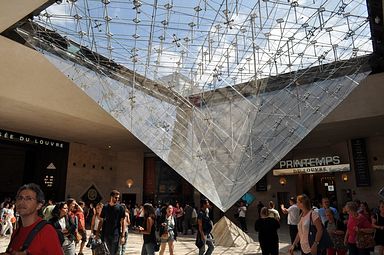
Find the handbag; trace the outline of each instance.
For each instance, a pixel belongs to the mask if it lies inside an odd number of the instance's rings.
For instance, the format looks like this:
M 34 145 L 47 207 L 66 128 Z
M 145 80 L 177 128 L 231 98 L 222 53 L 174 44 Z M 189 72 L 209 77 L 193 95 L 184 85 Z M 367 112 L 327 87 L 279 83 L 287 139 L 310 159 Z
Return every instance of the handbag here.
M 157 240 L 154 247 L 154 251 L 157 252 L 160 250 L 161 242 L 160 240 Z
M 375 246 L 374 233 L 367 233 L 360 231 L 358 231 L 356 237 L 356 244 L 357 248 L 361 249 L 370 248 L 374 247 Z
M 337 250 L 347 249 L 346 245 L 344 243 L 344 234 L 330 234 L 333 244 L 334 245 L 333 248 Z
M 324 227 L 322 224 L 323 232 L 321 238 L 317 247 L 319 252 L 320 251 L 329 248 L 333 247 L 333 245 L 332 241 L 328 232 Z M 316 226 L 313 224 L 312 219 L 312 211 L 310 215 L 310 220 L 308 237 L 308 241 L 310 246 L 312 246 L 315 240 L 316 235 L 317 231 Z
M 103 242 L 99 239 L 98 238 L 92 248 L 94 255 L 110 255 L 110 253 L 108 248 L 105 242 Z
M 93 249 L 94 245 L 95 247 L 96 241 L 96 240 L 94 236 L 92 234 L 88 239 L 88 241 L 86 245 L 87 248 L 89 248 Z

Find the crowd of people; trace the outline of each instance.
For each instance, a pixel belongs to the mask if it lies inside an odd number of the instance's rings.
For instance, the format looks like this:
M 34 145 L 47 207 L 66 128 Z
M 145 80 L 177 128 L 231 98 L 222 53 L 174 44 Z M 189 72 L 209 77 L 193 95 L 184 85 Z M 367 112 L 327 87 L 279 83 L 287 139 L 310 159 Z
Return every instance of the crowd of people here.
M 11 236 L 7 250 L 4 254 L 10 255 L 19 254 L 49 254 L 82 255 L 85 245 L 90 248 L 101 247 L 109 250 L 110 254 L 117 255 L 125 254 L 129 229 L 143 235 L 142 255 L 152 255 L 159 250 L 161 255 L 168 249 L 171 255 L 175 253 L 175 242 L 180 234 L 196 233 L 196 244 L 200 255 L 211 255 L 214 249 L 214 245 L 212 233 L 213 224 L 210 216 L 211 205 L 207 199 L 202 199 L 200 203 L 200 210 L 196 211 L 194 207 L 188 204 L 183 207 L 180 203 L 170 204 L 155 207 L 149 203 L 131 208 L 120 202 L 120 192 L 116 190 L 111 191 L 109 200 L 106 204 L 100 203 L 86 207 L 85 203 L 71 198 L 64 202 L 55 203 L 51 201 L 45 202 L 43 193 L 37 184 L 25 184 L 18 190 L 14 202 L 7 198 L 1 205 L 1 236 Z M 384 201 L 380 201 L 377 208 L 370 210 L 367 203 L 358 201 L 348 201 L 340 211 L 331 206 L 328 198 L 323 198 L 320 206 L 314 206 L 309 197 L 304 194 L 295 197 L 290 197 L 288 209 L 282 204 L 280 208 L 282 213 L 288 215 L 287 220 L 292 246 L 288 249 L 292 253 L 296 250 L 301 250 L 301 254 L 342 255 L 369 255 L 376 245 L 379 255 L 384 255 Z M 271 200 L 266 207 L 259 202 L 259 217 L 255 223 L 255 229 L 259 234 L 259 242 L 263 255 L 279 255 L 279 241 L 278 230 L 280 226 L 280 214 Z M 238 209 L 240 226 L 247 232 L 245 220 L 247 208 L 245 201 L 240 201 Z M 89 237 L 86 230 L 90 230 Z
M 155 254 L 159 245 L 160 254 L 164 254 L 167 245 L 170 255 L 174 254 L 174 242 L 179 234 L 193 234 L 197 231 L 196 244 L 199 249 L 199 254 L 211 254 L 214 248 L 211 232 L 213 224 L 209 216 L 210 203 L 204 198 L 201 204 L 201 209 L 198 213 L 195 208 L 188 203 L 183 207 L 177 201 L 174 205 L 168 204 L 155 207 L 148 203 L 140 206 L 136 205 L 132 208 L 120 202 L 120 192 L 116 190 L 111 191 L 109 201 L 105 203 L 92 204 L 88 206 L 83 202 L 70 198 L 63 202 L 56 203 L 51 200 L 45 203 L 43 192 L 37 184 L 25 184 L 17 191 L 15 202 L 7 198 L 1 205 L 1 235 L 11 237 L 9 245 L 5 254 L 29 254 L 44 255 L 48 254 L 83 255 L 83 250 L 86 245 L 93 250 L 94 255 L 97 249 L 107 249 L 111 255 L 124 255 L 128 244 L 128 229 L 143 235 L 142 255 Z M 204 250 L 207 244 L 208 249 Z
M 290 197 L 288 209 L 283 203 L 280 207 L 282 213 L 287 214 L 287 222 L 292 245 L 289 249 L 289 253 L 293 254 L 295 250 L 300 250 L 302 254 L 341 255 L 368 255 L 373 251 L 376 246 L 379 255 L 384 255 L 384 201 L 380 201 L 377 208 L 370 210 L 366 202 L 356 201 L 347 202 L 340 212 L 336 207 L 332 207 L 328 198 L 323 198 L 320 205 L 315 205 L 307 195 L 303 194 L 296 197 Z M 258 205 L 259 213 L 259 218 L 255 223 L 255 229 L 259 234 L 259 240 L 261 249 L 263 255 L 276 255 L 280 253 L 278 247 L 279 243 L 278 230 L 280 226 L 280 216 L 278 211 L 274 208 L 274 204 L 271 200 L 266 208 L 260 200 Z

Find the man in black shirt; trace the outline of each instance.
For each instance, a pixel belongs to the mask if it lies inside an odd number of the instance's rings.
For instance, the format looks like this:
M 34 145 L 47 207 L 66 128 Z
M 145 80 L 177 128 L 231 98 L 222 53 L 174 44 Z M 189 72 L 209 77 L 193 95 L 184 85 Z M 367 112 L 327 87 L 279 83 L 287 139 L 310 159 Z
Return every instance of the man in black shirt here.
M 110 194 L 110 199 L 109 203 L 104 205 L 100 216 L 102 220 L 99 224 L 96 236 L 99 236 L 100 230 L 102 226 L 102 232 L 100 236 L 102 240 L 106 243 L 111 255 L 116 255 L 118 251 L 119 244 L 125 243 L 125 236 L 121 233 L 125 233 L 125 226 L 124 224 L 125 212 L 122 206 L 118 202 L 120 198 L 120 192 L 116 190 L 112 190 Z

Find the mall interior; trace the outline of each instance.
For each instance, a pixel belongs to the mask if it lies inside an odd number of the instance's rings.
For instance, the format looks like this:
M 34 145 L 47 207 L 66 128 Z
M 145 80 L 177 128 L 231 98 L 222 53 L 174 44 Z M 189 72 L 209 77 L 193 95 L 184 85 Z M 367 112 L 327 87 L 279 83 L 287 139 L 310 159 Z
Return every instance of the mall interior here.
M 84 90 L 71 75 L 60 70 L 60 61 L 51 61 L 52 56 L 45 56 L 18 32 L 20 27 L 27 31 L 26 23 L 42 20 L 45 9 L 52 5 L 75 5 L 77 1 L 65 1 L 59 4 L 53 1 L 33 0 L 6 0 L 0 9 L 0 168 L 2 174 L 0 181 L 0 199 L 9 196 L 13 197 L 18 187 L 25 183 L 34 182 L 40 184 L 47 197 L 59 201 L 72 197 L 88 202 L 107 201 L 111 190 L 116 189 L 122 193 L 122 200 L 127 203 L 162 202 L 197 203 L 202 195 L 210 196 L 194 182 L 186 178 L 187 174 L 174 170 L 175 162 L 166 157 L 150 139 L 142 139 L 136 128 L 130 129 L 110 112 L 106 111 L 104 105 L 88 94 Z M 249 222 L 253 222 L 256 216 L 256 205 L 258 201 L 266 202 L 273 201 L 277 204 L 287 203 L 289 196 L 305 193 L 317 201 L 327 196 L 339 209 L 347 201 L 357 199 L 365 201 L 374 208 L 380 198 L 378 192 L 383 187 L 384 173 L 384 118 L 383 13 L 383 1 L 367 0 L 368 25 L 371 35 L 372 52 L 368 54 L 369 74 L 361 80 L 357 86 L 341 100 L 330 107 L 331 111 L 324 116 L 318 124 L 287 150 L 273 161 L 261 174 L 252 175 L 252 184 L 236 192 L 235 199 L 216 209 L 218 217 L 222 214 L 219 209 L 231 217 L 236 204 L 232 201 L 239 200 L 245 192 L 255 199 L 249 206 Z M 224 93 L 220 89 L 206 93 Z M 258 166 L 255 162 L 254 171 L 258 171 Z M 341 77 L 347 80 L 349 75 Z M 68 68 L 62 64 L 63 69 Z

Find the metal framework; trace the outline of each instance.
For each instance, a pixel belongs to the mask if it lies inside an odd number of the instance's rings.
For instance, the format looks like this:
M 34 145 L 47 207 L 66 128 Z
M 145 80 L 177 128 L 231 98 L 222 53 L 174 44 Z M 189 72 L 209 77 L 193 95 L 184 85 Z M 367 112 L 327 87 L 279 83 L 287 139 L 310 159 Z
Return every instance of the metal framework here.
M 18 33 L 43 54 L 76 84 L 160 157 L 222 210 L 226 211 L 231 206 L 260 179 L 348 95 L 369 72 L 367 56 L 372 52 L 365 0 L 341 0 L 337 1 L 321 0 L 273 0 L 173 1 L 73 0 L 50 6 L 33 20 L 15 29 Z

